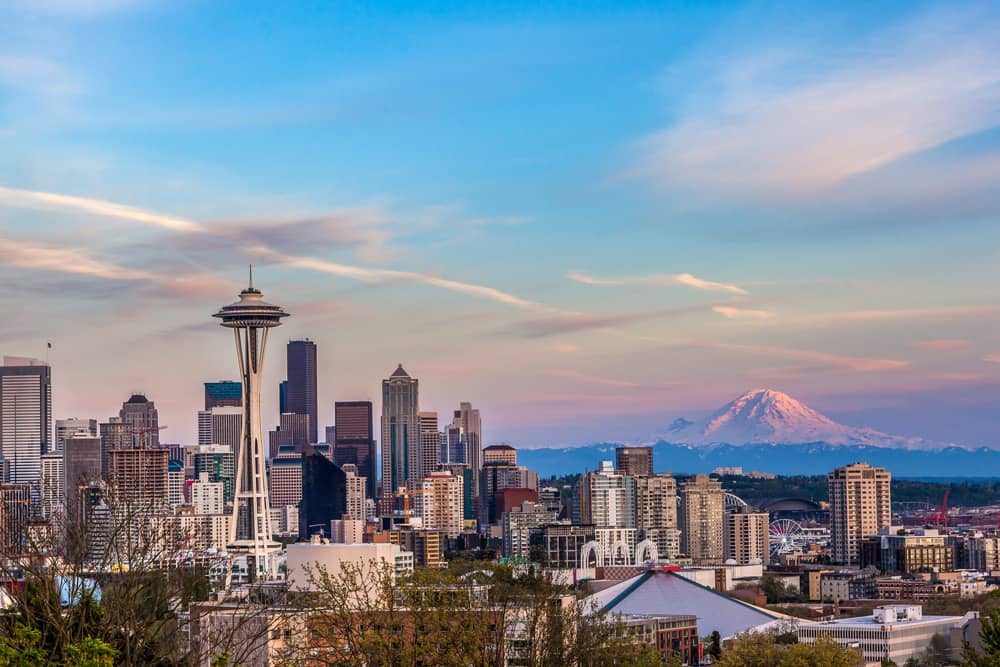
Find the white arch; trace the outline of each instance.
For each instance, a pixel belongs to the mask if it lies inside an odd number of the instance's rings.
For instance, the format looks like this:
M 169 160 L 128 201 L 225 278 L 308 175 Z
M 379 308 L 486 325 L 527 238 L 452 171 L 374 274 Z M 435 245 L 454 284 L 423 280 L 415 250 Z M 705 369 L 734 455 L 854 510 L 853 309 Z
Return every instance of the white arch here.
M 647 539 L 637 543 L 635 551 L 635 564 L 639 565 L 648 561 L 654 561 L 658 560 L 658 550 L 657 545 L 651 540 Z
M 623 541 L 616 541 L 611 544 L 608 549 L 608 563 L 615 565 L 631 565 L 630 558 L 630 550 L 628 544 Z M 617 561 L 619 554 L 624 562 L 618 563 Z
M 594 541 L 590 541 L 581 546 L 579 561 L 579 567 L 582 569 L 589 568 L 590 555 L 593 555 L 595 559 L 595 565 L 601 568 L 604 564 L 604 550 L 598 542 Z

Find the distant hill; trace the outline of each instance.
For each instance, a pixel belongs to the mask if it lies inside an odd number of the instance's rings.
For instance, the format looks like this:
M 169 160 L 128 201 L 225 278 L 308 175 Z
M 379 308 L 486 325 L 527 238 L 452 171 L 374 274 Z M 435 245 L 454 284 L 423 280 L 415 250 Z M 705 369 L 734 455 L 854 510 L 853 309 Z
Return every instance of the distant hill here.
M 827 443 L 723 445 L 703 447 L 659 441 L 654 446 L 654 464 L 657 472 L 695 473 L 708 472 L 719 466 L 741 466 L 746 470 L 759 470 L 782 475 L 810 475 L 823 474 L 839 466 L 858 461 L 884 467 L 897 476 L 914 477 L 995 477 L 1000 475 L 1000 451 L 984 448 L 974 450 L 952 446 L 935 450 L 904 450 L 862 445 L 832 445 Z M 518 462 L 538 471 L 540 476 L 560 475 L 596 469 L 601 460 L 614 460 L 615 444 L 605 443 L 573 448 L 544 449 L 523 449 L 518 451 Z

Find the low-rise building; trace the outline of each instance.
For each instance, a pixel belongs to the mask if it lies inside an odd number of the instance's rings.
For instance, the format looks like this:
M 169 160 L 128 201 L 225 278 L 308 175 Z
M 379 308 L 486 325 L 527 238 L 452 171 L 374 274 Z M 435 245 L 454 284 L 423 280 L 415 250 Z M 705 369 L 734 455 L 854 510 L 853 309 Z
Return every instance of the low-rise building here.
M 970 612 L 963 617 L 955 616 L 923 616 L 920 605 L 889 605 L 876 608 L 870 617 L 848 618 L 816 623 L 800 624 L 797 629 L 799 643 L 814 644 L 819 637 L 828 637 L 843 646 L 860 648 L 866 664 L 878 664 L 888 659 L 902 666 L 910 657 L 921 657 L 930 648 L 932 638 L 938 634 L 950 645 L 956 645 L 952 640 L 952 634 L 964 635 L 965 626 L 978 617 L 977 612 Z M 959 654 L 952 656 L 958 658 Z
M 875 599 L 877 594 L 875 573 L 872 569 L 856 570 L 840 570 L 823 573 L 820 578 L 821 597 L 823 601 L 837 601 L 861 599 Z

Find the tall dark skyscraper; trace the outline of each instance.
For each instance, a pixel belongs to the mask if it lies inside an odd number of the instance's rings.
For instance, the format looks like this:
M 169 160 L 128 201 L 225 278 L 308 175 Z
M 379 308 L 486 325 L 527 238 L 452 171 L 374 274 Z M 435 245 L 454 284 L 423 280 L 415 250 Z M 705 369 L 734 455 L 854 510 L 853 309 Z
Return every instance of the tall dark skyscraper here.
M 418 380 L 409 376 L 400 364 L 382 384 L 382 461 L 381 497 L 386 504 L 400 487 L 420 481 L 420 443 L 418 387 Z
M 620 447 L 616 449 L 616 469 L 620 472 L 636 477 L 650 477 L 653 473 L 653 451 L 652 447 Z
M 288 412 L 309 415 L 309 443 L 318 443 L 317 365 L 317 350 L 314 342 L 306 339 L 290 341 L 287 346 L 287 387 L 283 412 Z
M 51 449 L 50 442 L 52 430 L 51 403 L 51 370 L 47 363 L 34 359 L 18 357 L 4 357 L 0 370 L 0 452 L 9 468 L 10 483 L 29 483 L 39 481 L 41 473 L 41 455 Z
M 300 537 L 305 537 L 322 532 L 323 535 L 330 535 L 331 520 L 341 519 L 347 510 L 347 475 L 339 466 L 330 461 L 310 444 L 302 455 L 302 496 L 299 506 Z
M 371 401 L 344 401 L 335 403 L 335 426 L 333 447 L 334 462 L 339 465 L 352 464 L 357 466 L 359 476 L 366 477 L 366 493 L 369 498 L 376 498 L 378 479 L 376 463 L 376 442 L 373 436 L 373 406 Z
M 242 407 L 242 383 L 233 381 L 204 382 L 205 404 L 204 410 L 208 411 L 215 407 Z

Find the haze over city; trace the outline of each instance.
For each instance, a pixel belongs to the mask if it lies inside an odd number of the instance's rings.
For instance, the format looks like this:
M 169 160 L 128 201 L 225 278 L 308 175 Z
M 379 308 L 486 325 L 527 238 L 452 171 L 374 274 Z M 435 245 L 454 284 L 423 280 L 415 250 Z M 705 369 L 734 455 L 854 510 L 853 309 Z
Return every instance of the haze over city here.
M 378 400 L 381 381 L 400 363 L 421 382 L 421 407 L 446 411 L 468 399 L 483 411 L 485 439 L 525 447 L 639 439 L 661 432 L 679 415 L 696 420 L 756 386 L 781 390 L 845 424 L 940 441 L 994 447 L 1000 372 L 996 298 L 1000 161 L 1000 16 L 989 4 L 886 3 L 791 9 L 779 2 L 636 9 L 611 3 L 549 9 L 515 3 L 499 8 L 426 7 L 419 14 L 402 3 L 270 6 L 114 1 L 5 2 L 0 9 L 0 287 L 7 314 L 0 323 L 0 353 L 44 358 L 49 341 L 55 416 L 106 416 L 137 390 L 156 400 L 165 442 L 193 442 L 203 382 L 234 376 L 232 342 L 209 316 L 244 287 L 251 262 L 267 296 L 291 314 L 273 340 L 264 380 L 264 426 L 274 427 L 286 340 L 308 337 L 318 343 L 320 426 L 331 421 L 334 400 Z

